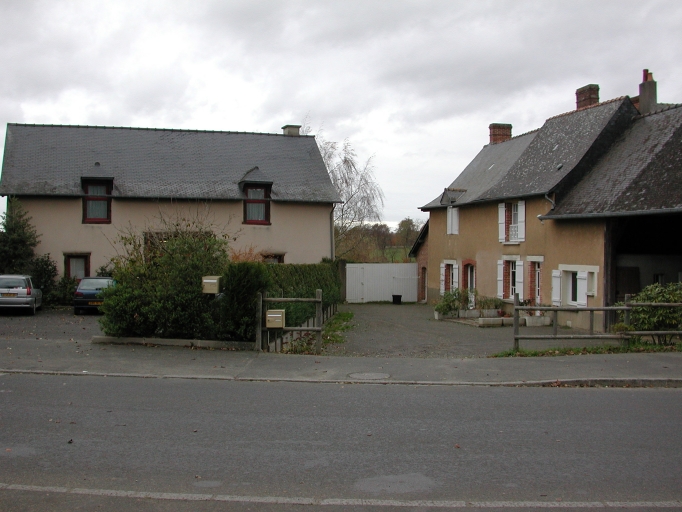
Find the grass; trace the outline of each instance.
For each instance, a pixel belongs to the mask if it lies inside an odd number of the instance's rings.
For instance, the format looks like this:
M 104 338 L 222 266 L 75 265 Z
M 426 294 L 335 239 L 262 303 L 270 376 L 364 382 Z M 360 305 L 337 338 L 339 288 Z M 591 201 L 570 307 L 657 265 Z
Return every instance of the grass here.
M 352 328 L 350 322 L 353 317 L 353 312 L 337 312 L 334 316 L 330 318 L 324 326 L 322 337 L 322 341 L 323 347 L 330 344 L 335 344 L 344 343 L 345 341 L 342 333 Z M 315 333 L 308 333 L 303 336 L 289 343 L 285 353 L 294 354 L 315 354 L 315 348 L 316 337 Z
M 673 352 L 682 352 L 682 342 L 674 345 L 661 345 L 641 343 L 634 343 L 627 346 L 613 345 L 615 346 L 602 346 L 575 348 L 552 348 L 544 350 L 531 350 L 519 349 L 517 352 L 512 349 L 488 356 L 491 357 L 548 357 L 572 355 L 605 354 L 634 353 Z

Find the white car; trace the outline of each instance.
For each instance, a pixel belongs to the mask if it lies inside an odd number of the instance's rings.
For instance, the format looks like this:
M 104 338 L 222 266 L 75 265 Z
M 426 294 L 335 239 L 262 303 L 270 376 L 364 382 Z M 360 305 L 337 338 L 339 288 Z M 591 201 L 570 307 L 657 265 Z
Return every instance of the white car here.
M 42 305 L 42 291 L 33 286 L 30 275 L 0 275 L 0 308 L 19 308 L 28 310 L 29 314 L 34 315 L 37 309 L 40 309 Z

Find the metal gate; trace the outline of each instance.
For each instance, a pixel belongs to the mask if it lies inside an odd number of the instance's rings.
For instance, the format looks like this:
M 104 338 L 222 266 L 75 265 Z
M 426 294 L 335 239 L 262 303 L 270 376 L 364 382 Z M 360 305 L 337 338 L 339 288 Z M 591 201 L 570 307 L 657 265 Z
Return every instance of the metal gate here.
M 393 295 L 401 295 L 404 302 L 416 302 L 418 290 L 418 270 L 417 263 L 369 263 L 365 264 L 346 264 L 346 299 L 348 303 L 357 303 L 391 301 Z

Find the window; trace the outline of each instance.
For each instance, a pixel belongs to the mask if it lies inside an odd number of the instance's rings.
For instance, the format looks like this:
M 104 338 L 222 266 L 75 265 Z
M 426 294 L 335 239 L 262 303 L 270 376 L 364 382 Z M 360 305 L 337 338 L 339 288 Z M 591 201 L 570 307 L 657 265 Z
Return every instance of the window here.
M 83 190 L 85 195 L 83 199 L 83 223 L 94 223 L 107 224 L 111 223 L 111 204 L 112 180 L 83 180 Z
M 440 265 L 440 294 L 442 295 L 446 292 L 459 288 L 459 282 L 458 277 L 459 267 L 455 260 L 444 260 Z
M 535 305 L 538 305 L 542 303 L 541 298 L 541 262 L 531 262 L 531 297 L 533 300 Z
M 85 277 L 90 277 L 90 254 L 67 254 L 65 257 L 65 263 L 64 270 L 66 277 L 75 278 L 79 280 Z
M 516 201 L 518 202 L 499 203 L 498 208 L 498 238 L 501 243 L 518 243 L 525 240 L 525 201 Z
M 266 225 L 270 224 L 270 187 L 260 186 L 247 186 L 243 187 L 246 195 L 244 202 L 244 223 L 253 224 L 262 224 Z
M 559 265 L 559 270 L 552 270 L 552 304 L 558 306 L 565 305 L 583 307 L 587 307 L 587 297 L 597 295 L 597 274 L 599 270 L 598 266 L 576 265 Z
M 284 255 L 282 254 L 264 254 L 262 255 L 263 261 L 264 263 L 271 264 L 279 264 L 284 263 Z
M 508 256 L 509 259 L 498 261 L 497 284 L 497 296 L 502 299 L 509 300 L 513 300 L 515 294 L 518 294 L 520 301 L 524 300 L 524 286 L 523 261 L 517 260 L 517 256 Z
M 459 209 L 454 207 L 447 207 L 447 234 L 459 234 Z

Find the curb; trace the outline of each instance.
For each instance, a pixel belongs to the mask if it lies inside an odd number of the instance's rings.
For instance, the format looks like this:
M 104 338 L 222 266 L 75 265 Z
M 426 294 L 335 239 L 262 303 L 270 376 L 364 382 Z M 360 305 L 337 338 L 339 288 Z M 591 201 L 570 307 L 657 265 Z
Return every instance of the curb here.
M 219 380 L 241 382 L 282 382 L 318 384 L 355 384 L 431 386 L 508 387 L 591 387 L 634 388 L 682 388 L 682 379 L 656 378 L 605 378 L 526 381 L 484 382 L 456 382 L 405 380 L 313 379 L 291 378 L 240 377 L 236 376 L 227 377 L 206 375 L 161 375 L 149 374 L 92 372 L 86 371 L 79 372 L 69 371 L 33 370 L 0 369 L 0 374 L 15 374 L 73 376 L 119 377 L 151 379 Z
M 226 349 L 249 350 L 253 350 L 253 342 L 247 342 L 228 341 L 210 340 L 198 340 L 174 339 L 122 337 L 102 336 L 92 336 L 91 344 L 133 345 L 162 346 L 172 346 L 192 348 Z

